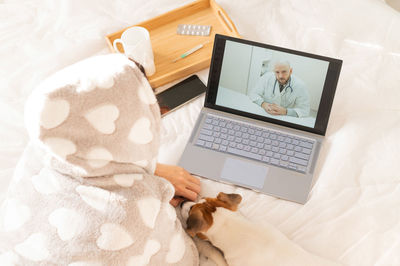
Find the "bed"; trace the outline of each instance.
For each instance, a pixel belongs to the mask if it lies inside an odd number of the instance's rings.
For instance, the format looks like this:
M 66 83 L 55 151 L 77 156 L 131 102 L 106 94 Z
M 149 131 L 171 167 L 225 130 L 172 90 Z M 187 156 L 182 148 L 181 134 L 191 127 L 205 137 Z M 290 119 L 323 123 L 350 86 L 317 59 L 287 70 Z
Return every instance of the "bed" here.
M 202 196 L 215 196 L 219 191 L 241 193 L 244 199 L 240 211 L 251 220 L 270 223 L 303 248 L 320 256 L 349 265 L 400 265 L 400 140 L 400 74 L 400 14 L 392 0 L 393 7 L 382 0 L 303 0 L 299 1 L 259 0 L 246 1 L 234 0 L 217 0 L 218 4 L 227 12 L 243 38 L 342 59 L 343 64 L 324 144 L 316 168 L 316 180 L 307 203 L 302 205 L 232 186 L 202 179 Z M 17 162 L 28 141 L 23 118 L 24 103 L 34 87 L 47 76 L 68 65 L 90 56 L 110 53 L 103 36 L 192 2 L 186 0 L 82 1 L 74 0 L 54 2 L 50 0 L 12 1 L 0 0 L 0 122 L 0 202 L 3 198 Z M 203 103 L 204 96 L 163 118 L 162 131 L 162 144 L 158 160 L 163 163 L 176 164 L 182 153 Z M 203 82 L 207 84 L 208 68 L 197 73 Z

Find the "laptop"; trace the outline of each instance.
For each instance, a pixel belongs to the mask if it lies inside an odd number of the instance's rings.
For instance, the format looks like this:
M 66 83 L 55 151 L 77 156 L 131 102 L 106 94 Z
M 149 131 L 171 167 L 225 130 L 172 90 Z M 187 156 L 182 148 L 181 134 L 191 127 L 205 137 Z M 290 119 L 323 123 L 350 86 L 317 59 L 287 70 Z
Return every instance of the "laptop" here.
M 251 41 L 217 34 L 215 38 L 204 106 L 201 111 L 188 142 L 178 164 L 191 173 L 202 177 L 243 187 L 280 198 L 304 204 L 307 200 L 313 183 L 315 168 L 326 130 L 342 63 L 341 60 Z

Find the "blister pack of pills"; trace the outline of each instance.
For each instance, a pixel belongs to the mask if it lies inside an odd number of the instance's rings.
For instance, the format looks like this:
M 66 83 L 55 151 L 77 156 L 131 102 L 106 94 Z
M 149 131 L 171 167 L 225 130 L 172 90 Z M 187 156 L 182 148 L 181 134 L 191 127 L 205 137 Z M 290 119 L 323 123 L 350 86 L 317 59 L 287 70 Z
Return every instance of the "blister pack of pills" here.
M 210 35 L 211 26 L 207 25 L 202 25 L 184 24 L 179 24 L 177 30 L 177 34 L 184 35 L 189 35 L 206 36 Z

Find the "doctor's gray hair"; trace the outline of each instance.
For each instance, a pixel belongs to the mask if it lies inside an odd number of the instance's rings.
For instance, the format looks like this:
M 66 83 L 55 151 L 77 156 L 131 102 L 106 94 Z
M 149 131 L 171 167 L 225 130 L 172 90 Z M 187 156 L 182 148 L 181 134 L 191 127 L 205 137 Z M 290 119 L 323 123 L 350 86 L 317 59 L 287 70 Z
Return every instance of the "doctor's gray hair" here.
M 282 59 L 278 59 L 274 61 L 272 65 L 274 69 L 276 65 L 285 65 L 289 67 L 289 69 L 291 68 L 290 63 L 288 60 Z

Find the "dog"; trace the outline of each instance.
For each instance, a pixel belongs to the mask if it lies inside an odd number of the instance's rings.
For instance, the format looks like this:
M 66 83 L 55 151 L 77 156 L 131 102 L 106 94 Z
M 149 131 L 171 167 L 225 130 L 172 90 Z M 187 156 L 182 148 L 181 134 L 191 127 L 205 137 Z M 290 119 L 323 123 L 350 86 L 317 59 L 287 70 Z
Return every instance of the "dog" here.
M 247 265 L 256 266 L 260 265 L 305 266 L 327 266 L 340 265 L 310 253 L 291 241 L 283 234 L 271 225 L 267 224 L 259 225 L 250 221 L 240 214 L 237 210 L 242 198 L 239 194 L 227 194 L 220 192 L 216 198 L 205 198 L 198 203 L 190 202 L 186 202 L 182 204 L 182 216 L 187 219 L 186 222 L 187 226 L 186 231 L 190 236 L 209 241 L 223 252 L 226 262 L 231 266 L 240 266 Z

